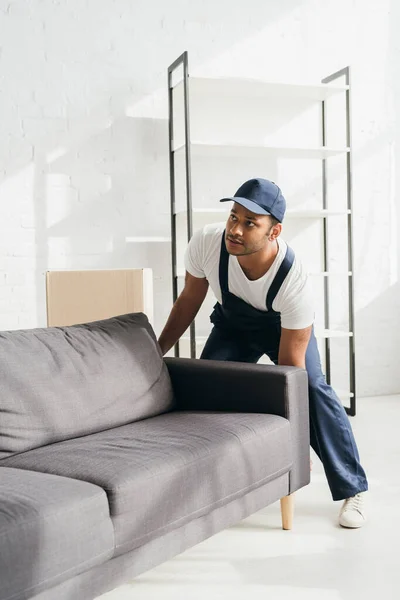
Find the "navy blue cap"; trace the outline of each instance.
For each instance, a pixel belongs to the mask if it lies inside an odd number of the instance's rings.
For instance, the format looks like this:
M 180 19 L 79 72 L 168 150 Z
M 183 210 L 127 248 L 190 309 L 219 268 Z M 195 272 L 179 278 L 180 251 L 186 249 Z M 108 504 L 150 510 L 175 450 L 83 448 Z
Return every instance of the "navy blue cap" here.
M 285 214 L 286 206 L 286 202 L 279 187 L 273 182 L 265 179 L 255 178 L 244 183 L 237 191 L 233 197 L 225 198 L 221 199 L 220 202 L 233 201 L 239 203 L 251 212 L 261 215 L 270 215 L 282 223 Z

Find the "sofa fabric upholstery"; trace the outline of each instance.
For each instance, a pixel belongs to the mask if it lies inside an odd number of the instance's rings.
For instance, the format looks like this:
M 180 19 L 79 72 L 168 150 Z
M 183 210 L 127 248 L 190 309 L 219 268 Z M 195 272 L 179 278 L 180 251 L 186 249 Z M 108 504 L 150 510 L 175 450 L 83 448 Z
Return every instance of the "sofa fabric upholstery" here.
M 91 600 L 137 575 L 310 483 L 309 447 L 308 380 L 304 369 L 177 358 L 163 359 L 153 331 L 145 315 L 138 313 L 83 325 L 0 333 L 0 600 Z
M 173 408 L 173 394 L 167 370 L 164 363 L 153 331 L 145 315 L 138 313 L 92 323 L 67 327 L 5 332 L 0 334 L 0 458 L 59 441 L 89 434 L 160 414 Z
M 209 360 L 196 360 L 181 358 L 165 358 L 172 382 L 178 410 L 200 411 L 214 410 L 226 413 L 233 412 L 254 412 L 282 416 L 289 420 L 291 427 L 291 437 L 293 466 L 290 471 L 290 479 L 289 494 L 310 483 L 310 470 L 309 466 L 310 452 L 308 377 L 305 370 L 289 366 L 278 366 Z
M 67 478 L 22 470 L 0 467 L 0 600 L 22 600 L 90 569 L 109 560 L 113 554 L 114 544 L 113 526 L 109 514 L 106 492 L 92 484 Z
M 55 474 L 91 482 L 103 488 L 108 496 L 111 518 L 118 517 L 115 521 L 116 548 L 131 549 L 198 516 L 226 503 L 289 471 L 292 464 L 289 421 L 281 417 L 263 414 L 174 412 L 82 438 L 67 441 L 12 457 L 3 461 L 5 465 Z

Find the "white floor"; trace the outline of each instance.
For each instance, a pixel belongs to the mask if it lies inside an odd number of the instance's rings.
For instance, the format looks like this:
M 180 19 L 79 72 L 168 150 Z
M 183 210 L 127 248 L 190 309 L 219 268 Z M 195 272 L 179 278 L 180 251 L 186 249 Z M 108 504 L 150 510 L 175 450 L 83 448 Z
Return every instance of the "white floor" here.
M 369 478 L 370 491 L 368 495 L 369 523 L 361 530 L 344 530 L 337 525 L 337 516 L 341 503 L 332 502 L 321 466 L 315 456 L 311 484 L 296 494 L 296 513 L 293 531 L 289 532 L 281 531 L 279 503 L 265 509 L 237 525 L 217 535 L 175 558 L 142 575 L 132 582 L 102 596 L 100 600 L 287 600 L 356 600 L 363 599 L 396 600 L 400 598 L 400 530 L 397 512 L 400 508 L 400 396 L 358 400 L 358 416 L 351 419 L 363 464 Z

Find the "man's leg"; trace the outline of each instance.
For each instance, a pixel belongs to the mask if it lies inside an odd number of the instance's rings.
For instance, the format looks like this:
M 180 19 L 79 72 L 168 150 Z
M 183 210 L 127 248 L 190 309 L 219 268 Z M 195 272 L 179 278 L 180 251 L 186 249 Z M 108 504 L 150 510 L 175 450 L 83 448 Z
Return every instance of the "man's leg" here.
M 365 473 L 361 466 L 358 452 L 349 420 L 345 409 L 331 386 L 327 384 L 324 374 L 322 373 L 320 357 L 314 331 L 311 336 L 306 355 L 306 368 L 309 380 L 310 441 L 312 447 L 322 462 L 334 501 L 350 498 L 369 489 Z M 265 352 L 275 364 L 278 364 L 278 347 Z
M 360 463 L 359 454 L 347 414 L 342 404 L 331 386 L 327 384 L 322 372 L 318 348 L 314 333 L 312 334 L 306 355 L 306 367 L 309 378 L 310 432 L 312 447 L 322 461 L 333 498 L 335 500 L 347 499 L 367 490 L 368 485 L 365 473 Z
M 214 360 L 244 362 L 257 363 L 264 353 L 258 344 L 250 341 L 240 334 L 234 335 L 231 331 L 227 331 L 214 327 L 207 341 L 200 358 Z M 281 498 L 281 505 L 282 525 L 283 529 L 291 529 L 291 524 L 293 516 L 293 502 L 294 494 Z
M 244 362 L 257 363 L 263 352 L 253 344 L 245 339 L 244 336 L 234 332 L 225 330 L 214 326 L 207 341 L 200 358 L 214 360 Z
M 365 473 L 360 463 L 359 456 L 349 420 L 344 408 L 331 386 L 327 384 L 322 371 L 318 347 L 314 333 L 312 334 L 306 354 L 306 365 L 309 381 L 310 437 L 312 447 L 322 461 L 334 501 L 356 497 L 355 503 L 349 505 L 350 510 L 349 523 L 344 526 L 359 527 L 362 521 L 359 517 L 358 493 L 368 490 L 368 485 Z M 201 358 L 220 360 L 227 360 L 249 362 L 257 362 L 264 352 L 260 352 L 260 345 L 244 342 L 241 336 L 233 336 L 229 333 L 214 327 L 203 351 Z M 278 361 L 279 341 L 271 343 L 265 352 L 276 365 Z

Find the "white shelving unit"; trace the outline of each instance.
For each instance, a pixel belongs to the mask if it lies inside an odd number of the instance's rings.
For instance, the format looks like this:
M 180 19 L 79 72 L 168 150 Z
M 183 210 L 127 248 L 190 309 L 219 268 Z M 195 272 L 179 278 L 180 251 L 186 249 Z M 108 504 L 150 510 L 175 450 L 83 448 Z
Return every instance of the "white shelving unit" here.
M 345 338 L 352 337 L 353 333 L 347 331 L 329 330 L 321 329 L 315 331 L 315 335 L 317 339 L 336 338 Z M 207 337 L 201 336 L 197 336 L 196 341 L 197 346 L 203 346 L 207 339 Z M 181 339 L 187 343 L 191 342 L 190 341 L 190 337 L 184 337 Z
M 332 216 L 343 216 L 352 214 L 350 210 L 306 209 L 287 209 L 285 216 L 285 220 L 289 218 L 302 218 L 307 219 L 322 218 Z M 192 208 L 192 215 L 204 215 L 214 220 L 216 216 L 221 218 L 223 220 L 228 214 L 226 209 L 216 208 Z M 179 217 L 183 216 L 186 220 L 187 211 L 186 208 L 178 211 L 175 214 Z
M 210 208 L 192 208 L 193 229 L 196 230 L 207 224 L 222 222 L 228 218 L 229 212 L 226 208 L 214 207 Z M 299 220 L 297 219 L 309 220 L 324 219 L 328 217 L 343 217 L 352 213 L 348 210 L 301 209 L 297 210 L 293 209 L 287 209 L 285 217 L 285 221 L 290 220 Z M 176 212 L 176 227 L 180 232 L 186 226 L 187 220 L 187 209 L 181 209 Z M 342 275 L 349 277 L 353 275 L 350 271 L 332 272 L 321 271 L 308 273 L 313 276 L 322 276 L 326 277 Z M 177 276 L 182 277 L 185 273 L 183 268 L 178 261 L 177 272 Z
M 171 243 L 172 240 L 171 237 L 151 236 L 129 236 L 124 239 L 128 243 Z
M 352 273 L 343 271 L 344 272 L 337 272 L 333 271 L 329 272 L 324 272 L 320 271 L 322 272 L 309 272 L 308 275 L 312 277 L 348 277 L 352 276 Z M 185 277 L 185 269 L 182 267 L 177 269 L 177 278 L 181 278 Z
M 315 277 L 322 277 L 324 285 L 324 314 L 325 328 L 318 331 L 318 337 L 325 341 L 326 376 L 329 383 L 331 378 L 330 357 L 330 340 L 336 338 L 348 339 L 350 362 L 349 390 L 341 393 L 341 397 L 350 400 L 350 407 L 345 407 L 348 413 L 354 416 L 356 399 L 355 386 L 354 322 L 352 231 L 351 142 L 350 131 L 350 84 L 348 68 L 331 75 L 320 84 L 295 84 L 240 78 L 217 78 L 189 77 L 187 52 L 168 68 L 169 104 L 169 139 L 170 161 L 172 247 L 174 301 L 178 294 L 178 279 L 185 276 L 183 265 L 178 264 L 177 249 L 177 232 L 186 226 L 187 241 L 192 236 L 193 230 L 204 224 L 226 220 L 228 211 L 219 207 L 199 207 L 192 197 L 192 182 L 191 161 L 199 157 L 215 161 L 221 158 L 263 159 L 269 157 L 280 157 L 285 159 L 316 160 L 321 161 L 322 171 L 322 207 L 317 209 L 288 208 L 284 220 L 321 220 L 323 229 L 323 267 L 321 271 L 311 273 Z M 228 102 L 233 98 L 247 100 L 268 100 L 272 98 L 297 99 L 302 102 L 322 103 L 322 145 L 291 146 L 247 140 L 243 142 L 225 139 L 218 140 L 210 139 L 200 131 L 191 139 L 191 121 L 190 112 L 192 103 L 199 111 L 211 96 Z M 329 282 L 333 276 L 347 276 L 349 292 L 349 331 L 331 330 L 329 315 Z M 327 221 L 332 217 L 343 217 L 347 220 L 348 238 L 348 263 L 342 271 L 330 271 L 328 256 L 328 232 Z M 345 93 L 346 105 L 346 144 L 342 147 L 331 147 L 326 144 L 326 102 L 330 97 Z M 327 207 L 327 160 L 341 155 L 345 158 L 347 182 L 347 209 L 343 210 Z M 184 209 L 176 207 L 176 192 L 175 168 L 183 165 L 185 169 L 186 204 Z M 195 328 L 192 324 L 189 337 L 182 338 L 182 345 L 195 357 L 207 338 L 196 337 Z M 174 105 L 182 109 L 184 122 L 183 135 L 177 135 L 174 126 Z M 183 66 L 183 77 L 178 81 L 174 81 L 176 70 Z M 345 77 L 346 85 L 337 85 L 337 79 Z M 179 346 L 175 352 L 179 356 Z
M 191 77 L 190 92 L 195 98 L 203 96 L 207 97 L 215 95 L 224 96 L 229 98 L 234 97 L 248 98 L 252 99 L 256 97 L 265 98 L 286 98 L 290 95 L 292 97 L 314 101 L 322 101 L 327 100 L 333 96 L 341 94 L 349 89 L 349 85 L 331 85 L 310 83 L 304 84 L 265 81 L 248 78 L 217 77 L 213 78 L 196 77 Z M 175 84 L 174 88 L 178 95 L 184 93 L 184 80 L 182 79 Z
M 315 159 L 325 159 L 349 152 L 349 148 L 311 147 L 293 147 L 270 145 L 263 145 L 259 144 L 255 145 L 226 143 L 217 143 L 198 141 L 192 141 L 190 145 L 192 156 L 204 156 L 212 158 L 221 156 L 228 157 L 232 157 L 239 156 L 245 158 L 261 158 L 265 156 L 274 156 L 278 155 L 285 158 L 317 160 Z M 185 155 L 186 144 L 179 144 L 172 149 L 177 157 Z

